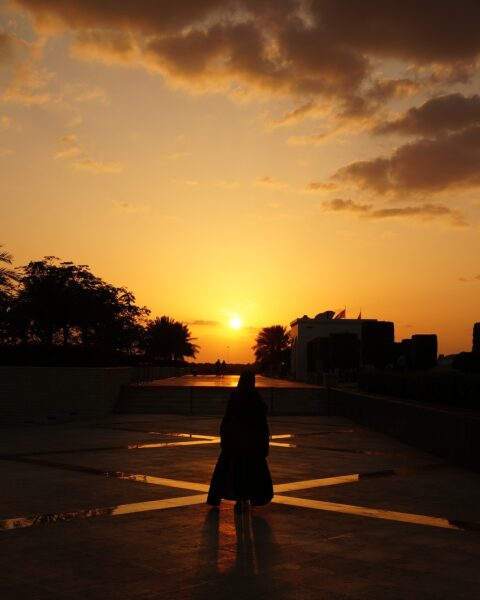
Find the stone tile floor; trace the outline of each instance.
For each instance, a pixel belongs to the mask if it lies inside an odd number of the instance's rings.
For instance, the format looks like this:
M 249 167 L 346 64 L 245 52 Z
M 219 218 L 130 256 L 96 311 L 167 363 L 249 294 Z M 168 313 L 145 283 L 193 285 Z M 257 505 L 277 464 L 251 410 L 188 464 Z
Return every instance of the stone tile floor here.
M 1 600 L 105 599 L 224 599 L 341 599 L 388 600 L 409 598 L 427 600 L 477 599 L 480 595 L 480 477 L 347 420 L 333 417 L 270 417 L 272 440 L 269 463 L 276 488 L 274 502 L 251 513 L 235 515 L 230 502 L 223 503 L 219 511 L 205 506 L 206 489 L 218 454 L 219 418 L 164 415 L 118 415 L 89 422 L 1 429 L 0 442 L 0 596 Z

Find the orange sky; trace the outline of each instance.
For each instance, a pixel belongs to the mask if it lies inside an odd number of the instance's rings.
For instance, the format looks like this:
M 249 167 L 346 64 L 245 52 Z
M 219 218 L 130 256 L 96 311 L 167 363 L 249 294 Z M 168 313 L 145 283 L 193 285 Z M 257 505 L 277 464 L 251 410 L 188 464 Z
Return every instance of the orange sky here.
M 480 4 L 453 1 L 446 12 L 434 1 L 393 3 L 320 0 L 316 1 L 184 0 L 174 3 L 43 0 L 0 1 L 0 182 L 1 222 L 0 241 L 20 265 L 48 254 L 90 266 L 94 273 L 119 286 L 128 286 L 154 316 L 165 314 L 189 323 L 201 349 L 198 360 L 248 361 L 258 327 L 288 323 L 298 316 L 347 307 L 347 316 L 394 320 L 397 340 L 418 333 L 438 333 L 441 353 L 470 349 L 472 324 L 480 319 L 480 174 L 479 36 Z M 228 325 L 233 315 L 239 315 L 244 326 L 236 331 Z

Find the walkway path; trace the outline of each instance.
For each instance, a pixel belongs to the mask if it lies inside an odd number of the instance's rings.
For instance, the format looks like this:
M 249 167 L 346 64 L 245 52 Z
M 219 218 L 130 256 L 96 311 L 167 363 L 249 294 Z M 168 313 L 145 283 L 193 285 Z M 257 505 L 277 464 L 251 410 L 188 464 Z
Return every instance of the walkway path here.
M 247 515 L 234 515 L 231 502 L 223 503 L 219 512 L 204 505 L 209 479 L 219 451 L 219 418 L 152 415 L 123 415 L 85 423 L 4 429 L 0 441 L 0 507 L 1 599 L 81 600 L 255 599 L 404 600 L 473 600 L 480 586 L 480 477 L 345 420 L 331 417 L 270 417 L 272 442 L 269 460 L 276 491 L 274 502 Z
M 174 377 L 165 379 L 150 381 L 141 385 L 168 387 L 236 387 L 240 376 L 236 375 L 217 376 L 211 375 L 187 375 L 180 377 Z M 315 388 L 319 386 L 304 383 L 261 376 L 262 375 L 256 375 L 256 386 L 260 388 Z

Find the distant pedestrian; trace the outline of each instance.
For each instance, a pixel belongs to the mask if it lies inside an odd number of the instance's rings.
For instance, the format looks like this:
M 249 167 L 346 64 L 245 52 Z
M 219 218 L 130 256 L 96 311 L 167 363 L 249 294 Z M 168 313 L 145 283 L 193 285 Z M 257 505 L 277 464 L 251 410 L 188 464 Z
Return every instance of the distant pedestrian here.
M 221 374 L 221 363 L 219 359 L 218 358 L 215 364 L 215 373 L 216 377 L 219 377 Z
M 221 376 L 223 377 L 226 373 L 227 366 L 225 360 L 223 360 L 221 364 Z
M 248 500 L 252 507 L 267 504 L 273 498 L 273 489 L 271 477 L 266 459 L 269 449 L 269 431 L 266 416 L 266 406 L 255 388 L 255 376 L 253 372 L 247 371 L 241 374 L 237 388 L 232 391 L 226 411 L 220 427 L 221 445 L 221 452 L 212 476 L 207 503 L 213 506 L 219 506 L 221 499 L 236 500 L 235 510 L 248 506 Z

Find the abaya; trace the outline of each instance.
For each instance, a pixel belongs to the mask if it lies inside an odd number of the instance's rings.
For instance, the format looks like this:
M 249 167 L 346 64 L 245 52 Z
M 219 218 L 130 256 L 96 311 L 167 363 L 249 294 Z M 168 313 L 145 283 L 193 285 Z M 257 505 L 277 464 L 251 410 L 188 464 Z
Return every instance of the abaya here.
M 266 460 L 269 448 L 269 431 L 266 418 L 266 406 L 254 386 L 254 375 L 249 373 L 250 377 L 240 377 L 239 385 L 232 393 L 220 428 L 221 444 L 221 452 L 212 476 L 207 503 L 217 507 L 222 499 L 242 501 L 249 500 L 252 506 L 267 504 L 273 497 L 272 481 Z

